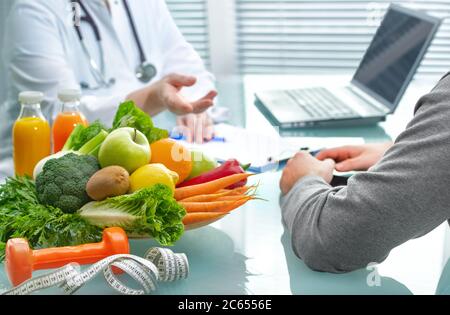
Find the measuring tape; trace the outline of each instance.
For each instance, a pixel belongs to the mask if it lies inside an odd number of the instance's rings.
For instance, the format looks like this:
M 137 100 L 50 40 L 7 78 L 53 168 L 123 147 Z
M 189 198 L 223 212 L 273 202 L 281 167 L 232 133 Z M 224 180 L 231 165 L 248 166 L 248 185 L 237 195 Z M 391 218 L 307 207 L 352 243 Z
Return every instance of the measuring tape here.
M 185 254 L 175 254 L 170 249 L 158 248 L 150 248 L 143 258 L 137 256 L 124 254 L 111 256 L 100 261 L 94 264 L 85 271 L 81 273 L 79 264 L 71 263 L 49 274 L 41 276 L 31 279 L 12 289 L 1 294 L 4 295 L 27 295 L 37 291 L 57 286 L 61 288 L 67 294 L 73 294 L 79 289 L 102 271 L 106 281 L 113 289 L 122 294 L 127 295 L 138 295 L 149 294 L 157 289 L 158 282 L 169 282 L 186 279 L 189 273 L 189 266 L 187 258 Z M 126 286 L 119 280 L 112 270 L 113 267 L 119 268 L 140 284 L 143 289 L 133 289 Z

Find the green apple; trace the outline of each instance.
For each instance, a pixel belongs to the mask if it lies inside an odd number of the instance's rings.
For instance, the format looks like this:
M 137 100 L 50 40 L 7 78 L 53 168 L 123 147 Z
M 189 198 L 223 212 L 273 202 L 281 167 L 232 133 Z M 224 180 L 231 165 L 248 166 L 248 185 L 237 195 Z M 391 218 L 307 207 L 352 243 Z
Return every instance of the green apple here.
M 137 169 L 149 163 L 151 156 L 151 151 L 149 143 L 145 135 L 141 132 L 132 128 L 120 128 L 110 133 L 101 146 L 99 153 L 99 161 L 102 168 L 110 166 L 120 166 L 126 169 L 131 174 Z
M 192 163 L 193 165 L 192 170 L 187 180 L 194 178 L 210 171 L 216 168 L 217 166 L 217 162 L 203 153 L 199 151 L 191 151 L 191 155 Z

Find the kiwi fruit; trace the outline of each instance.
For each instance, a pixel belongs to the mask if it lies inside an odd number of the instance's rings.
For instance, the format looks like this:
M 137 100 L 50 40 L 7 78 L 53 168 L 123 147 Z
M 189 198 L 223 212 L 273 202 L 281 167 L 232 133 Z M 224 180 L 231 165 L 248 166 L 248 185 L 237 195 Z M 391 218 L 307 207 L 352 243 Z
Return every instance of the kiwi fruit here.
M 114 197 L 126 194 L 130 188 L 129 173 L 125 169 L 119 166 L 109 166 L 99 171 L 92 176 L 88 182 L 86 187 L 86 191 L 90 198 L 96 201 L 101 201 L 107 198 Z

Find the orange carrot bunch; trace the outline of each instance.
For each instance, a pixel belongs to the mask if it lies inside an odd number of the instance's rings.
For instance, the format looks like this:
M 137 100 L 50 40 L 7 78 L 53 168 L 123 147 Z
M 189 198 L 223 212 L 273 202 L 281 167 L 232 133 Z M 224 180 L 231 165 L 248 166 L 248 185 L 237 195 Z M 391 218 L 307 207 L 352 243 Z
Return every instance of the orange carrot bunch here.
M 256 199 L 254 192 L 256 188 L 255 186 L 249 186 L 239 187 L 231 190 L 226 188 L 253 175 L 251 174 L 235 174 L 209 182 L 197 185 L 178 188 L 175 191 L 175 198 L 186 210 L 187 214 L 182 222 L 186 225 L 202 225 L 202 223 L 208 224 L 220 219 L 232 211 L 247 203 L 248 201 Z

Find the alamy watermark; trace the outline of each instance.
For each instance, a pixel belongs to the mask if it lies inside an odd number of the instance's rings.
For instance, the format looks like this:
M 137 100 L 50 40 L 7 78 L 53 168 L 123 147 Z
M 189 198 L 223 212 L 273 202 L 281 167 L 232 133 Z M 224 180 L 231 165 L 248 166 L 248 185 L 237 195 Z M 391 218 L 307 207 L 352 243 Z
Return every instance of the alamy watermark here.
M 77 2 L 72 2 L 68 4 L 66 8 L 67 14 L 66 23 L 69 25 L 79 27 L 81 24 L 81 7 L 79 3 Z
M 367 271 L 369 271 L 368 276 L 367 274 L 366 282 L 369 287 L 380 287 L 381 285 L 381 277 L 378 272 L 378 270 L 376 266 L 379 264 L 375 263 L 369 263 L 366 268 Z
M 385 13 L 386 9 L 386 4 L 381 3 L 377 2 L 371 2 L 369 3 L 368 3 L 366 8 L 368 13 L 367 16 L 366 22 L 368 26 L 372 26 L 379 27 L 381 23 Z

